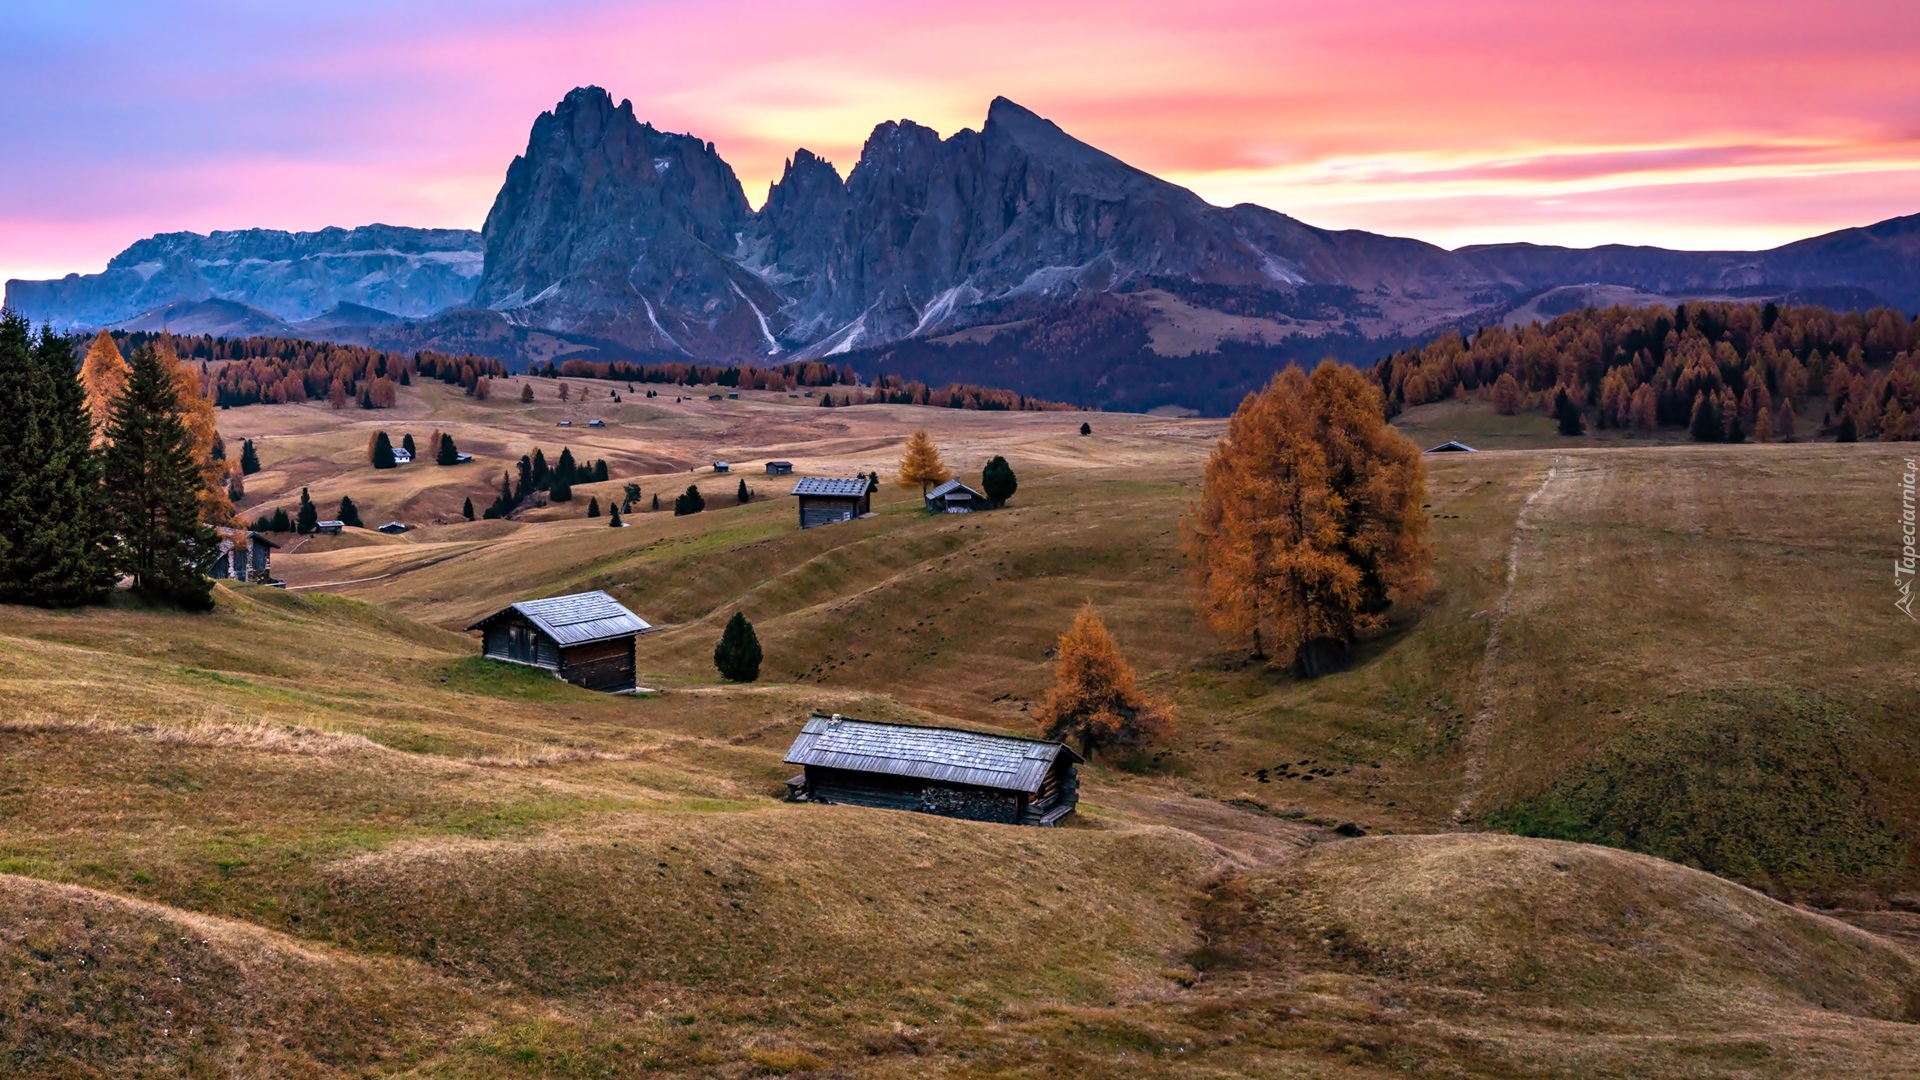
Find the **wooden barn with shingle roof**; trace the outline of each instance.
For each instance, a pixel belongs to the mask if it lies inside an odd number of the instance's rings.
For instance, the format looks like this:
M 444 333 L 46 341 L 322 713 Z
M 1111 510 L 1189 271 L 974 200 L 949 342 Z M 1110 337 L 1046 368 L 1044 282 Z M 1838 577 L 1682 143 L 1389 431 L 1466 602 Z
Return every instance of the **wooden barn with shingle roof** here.
M 921 812 L 987 822 L 1050 826 L 1075 811 L 1078 789 L 1076 764 L 1084 760 L 1063 743 L 958 729 L 865 721 L 837 715 L 810 717 L 784 759 L 805 771 L 788 781 L 789 799 Z
M 487 658 L 545 668 L 564 680 L 588 689 L 614 692 L 634 690 L 636 683 L 635 637 L 653 628 L 605 592 L 597 591 L 516 603 L 465 628 L 483 633 L 482 653 Z

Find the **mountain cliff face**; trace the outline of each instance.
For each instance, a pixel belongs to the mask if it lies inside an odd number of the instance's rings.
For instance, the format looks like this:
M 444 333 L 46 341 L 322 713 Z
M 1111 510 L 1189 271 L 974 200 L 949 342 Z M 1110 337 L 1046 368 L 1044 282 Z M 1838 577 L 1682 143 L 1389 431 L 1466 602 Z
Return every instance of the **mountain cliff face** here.
M 352 229 L 331 228 L 305 233 L 258 229 L 197 234 L 189 232 L 163 234 L 139 241 L 112 259 L 103 273 L 43 281 L 10 280 L 6 287 L 6 306 L 59 328 L 91 328 L 118 324 L 178 302 L 232 301 L 289 322 L 314 318 L 341 304 L 357 305 L 396 316 L 421 317 L 466 304 L 483 267 L 478 234 L 467 230 L 439 230 L 373 225 Z

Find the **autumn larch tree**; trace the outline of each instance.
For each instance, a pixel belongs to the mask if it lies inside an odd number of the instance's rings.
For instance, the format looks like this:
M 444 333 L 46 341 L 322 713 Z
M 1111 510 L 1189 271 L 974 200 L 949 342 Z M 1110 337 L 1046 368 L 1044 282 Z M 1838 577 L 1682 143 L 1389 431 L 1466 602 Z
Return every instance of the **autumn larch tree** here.
M 943 483 L 951 478 L 952 474 L 942 460 L 938 450 L 923 427 L 914 431 L 908 439 L 900 466 L 898 483 L 903 487 L 920 486 L 924 495 L 929 485 Z
M 1797 415 L 1790 399 L 1782 399 L 1774 418 L 1773 428 L 1775 437 L 1781 441 L 1793 442 L 1796 434 Z
M 108 331 L 102 330 L 94 337 L 81 367 L 81 379 L 85 388 L 86 402 L 95 431 L 94 445 L 99 445 L 104 440 L 114 401 L 125 387 L 129 371 L 128 365 Z
M 535 396 L 533 388 L 530 383 L 523 383 L 520 397 L 521 403 L 530 403 L 534 401 Z
M 1520 410 L 1522 399 L 1520 387 L 1510 372 L 1503 372 L 1494 382 L 1491 394 L 1495 410 L 1499 415 L 1508 416 L 1516 415 Z
M 196 457 L 196 439 L 165 347 L 149 345 L 136 350 L 131 360 L 127 384 L 112 410 L 104 466 L 108 521 L 121 540 L 122 570 L 132 576 L 134 592 L 148 599 L 193 610 L 211 609 L 211 581 L 201 568 L 211 556 L 217 538 L 202 518 L 204 474 Z
M 1056 682 L 1035 716 L 1046 738 L 1079 742 L 1083 756 L 1091 759 L 1095 751 L 1136 745 L 1168 736 L 1172 729 L 1173 715 L 1170 706 L 1139 691 L 1135 674 L 1090 602 L 1079 611 L 1071 627 L 1057 642 Z
M 1296 367 L 1277 375 L 1262 392 L 1245 398 L 1206 464 L 1202 494 L 1183 522 L 1184 543 L 1198 587 L 1198 610 L 1217 630 L 1247 643 L 1253 656 L 1279 666 L 1295 664 L 1309 677 L 1335 669 L 1358 636 L 1382 629 L 1391 604 L 1416 596 L 1425 586 L 1432 553 L 1426 542 L 1424 471 L 1418 450 L 1407 438 L 1386 424 L 1380 391 L 1364 374 L 1328 360 L 1309 376 Z

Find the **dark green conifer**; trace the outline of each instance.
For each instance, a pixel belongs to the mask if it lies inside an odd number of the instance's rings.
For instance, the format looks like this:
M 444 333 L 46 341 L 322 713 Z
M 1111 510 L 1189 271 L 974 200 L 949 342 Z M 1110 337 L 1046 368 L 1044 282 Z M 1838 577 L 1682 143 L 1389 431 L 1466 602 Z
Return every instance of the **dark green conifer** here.
M 261 466 L 252 440 L 243 440 L 243 445 L 240 463 L 243 475 L 252 475 L 260 471 Z
M 0 601 L 66 608 L 99 601 L 111 586 L 114 575 L 105 519 L 99 455 L 92 447 L 93 427 L 69 338 L 45 330 L 34 340 L 23 317 L 8 314 L 0 331 L 0 391 L 12 405 L 11 422 L 0 427 L 0 449 L 14 472 L 0 492 Z
M 616 528 L 623 526 L 620 509 L 616 507 L 611 509 L 609 516 L 609 526 Z
M 741 612 L 736 611 L 724 628 L 722 637 L 714 651 L 714 662 L 722 677 L 734 682 L 751 682 L 757 680 L 763 653 L 752 626 Z
M 1718 442 L 1722 440 L 1724 432 L 1721 415 L 1717 403 L 1712 395 L 1702 392 L 1697 393 L 1689 426 L 1690 434 L 1693 440 L 1703 442 Z
M 743 505 L 749 502 L 751 498 L 751 493 L 746 484 L 744 478 L 740 478 L 736 494 L 737 503 Z
M 395 468 L 397 464 L 390 438 L 385 431 L 378 431 L 374 437 L 370 452 L 371 466 L 377 470 Z
M 598 518 L 600 515 L 600 507 L 596 496 L 590 498 L 589 505 L 586 516 L 589 518 Z
M 337 519 L 345 526 L 356 528 L 363 528 L 364 526 L 356 506 L 349 496 L 343 495 L 338 510 Z
M 475 519 L 475 513 L 472 502 L 471 497 L 467 497 L 464 502 L 462 512 L 465 519 L 471 521 Z
M 1079 434 L 1083 436 L 1091 436 L 1092 430 L 1089 422 L 1083 422 L 1080 427 Z
M 1017 479 L 1012 469 L 1003 456 L 994 455 L 984 467 L 982 475 L 982 492 L 997 505 L 1003 504 L 1013 496 L 1017 489 Z
M 115 403 L 107 431 L 108 445 L 104 465 L 108 520 L 122 542 L 120 568 L 132 576 L 134 591 L 145 598 L 197 611 L 212 608 L 212 582 L 203 569 L 214 553 L 216 535 L 201 521 L 199 501 L 204 483 L 172 379 L 154 348 L 147 346 L 134 351 L 125 389 Z
M 1558 424 L 1559 434 L 1565 437 L 1572 437 L 1584 435 L 1586 431 L 1585 421 L 1579 407 L 1567 393 L 1565 387 L 1557 389 L 1554 405 L 1554 416 Z
M 458 463 L 458 449 L 454 439 L 451 434 L 443 434 L 437 451 L 436 464 L 440 466 L 450 466 Z
M 317 508 L 311 499 L 308 490 L 303 487 L 297 512 L 296 525 L 295 531 L 301 535 L 307 535 L 313 533 L 317 527 L 318 517 Z

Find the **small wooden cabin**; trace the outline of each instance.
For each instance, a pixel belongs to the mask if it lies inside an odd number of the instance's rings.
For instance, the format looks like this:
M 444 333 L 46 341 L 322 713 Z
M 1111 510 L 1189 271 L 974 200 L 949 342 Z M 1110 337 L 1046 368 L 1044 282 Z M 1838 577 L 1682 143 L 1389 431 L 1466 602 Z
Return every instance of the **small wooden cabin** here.
M 602 590 L 545 599 L 518 602 L 465 628 L 483 632 L 482 652 L 487 658 L 545 668 L 570 683 L 592 690 L 616 692 L 633 690 L 636 686 L 635 637 L 653 628 Z
M 799 528 L 804 529 L 831 523 L 850 520 L 871 513 L 871 484 L 866 477 L 844 478 L 809 478 L 798 480 L 792 492 L 797 497 Z
M 1076 809 L 1078 789 L 1077 764 L 1084 760 L 1063 743 L 956 729 L 873 722 L 838 716 L 814 716 L 806 724 L 783 760 L 803 767 L 803 773 L 787 781 L 790 800 L 917 811 L 970 820 L 1051 827 Z
M 396 465 L 410 464 L 413 460 L 413 453 L 403 447 L 396 447 L 392 449 L 393 458 Z
M 315 525 L 315 533 L 322 535 L 341 535 L 346 526 L 343 521 L 335 519 L 317 521 Z
M 410 526 L 398 521 L 390 521 L 378 527 L 377 531 L 383 534 L 392 535 L 402 534 L 410 530 Z
M 966 513 L 993 508 L 992 503 L 986 496 L 956 479 L 947 481 L 930 490 L 926 496 L 927 510 L 932 513 Z
M 766 475 L 776 476 L 791 475 L 794 466 L 788 461 L 768 461 L 765 466 Z
M 1477 452 L 1475 448 L 1456 440 L 1451 440 L 1427 449 L 1424 453 Z
M 271 581 L 270 552 L 279 547 L 260 533 L 241 529 L 221 529 L 215 557 L 207 572 L 211 578 L 244 581 Z

